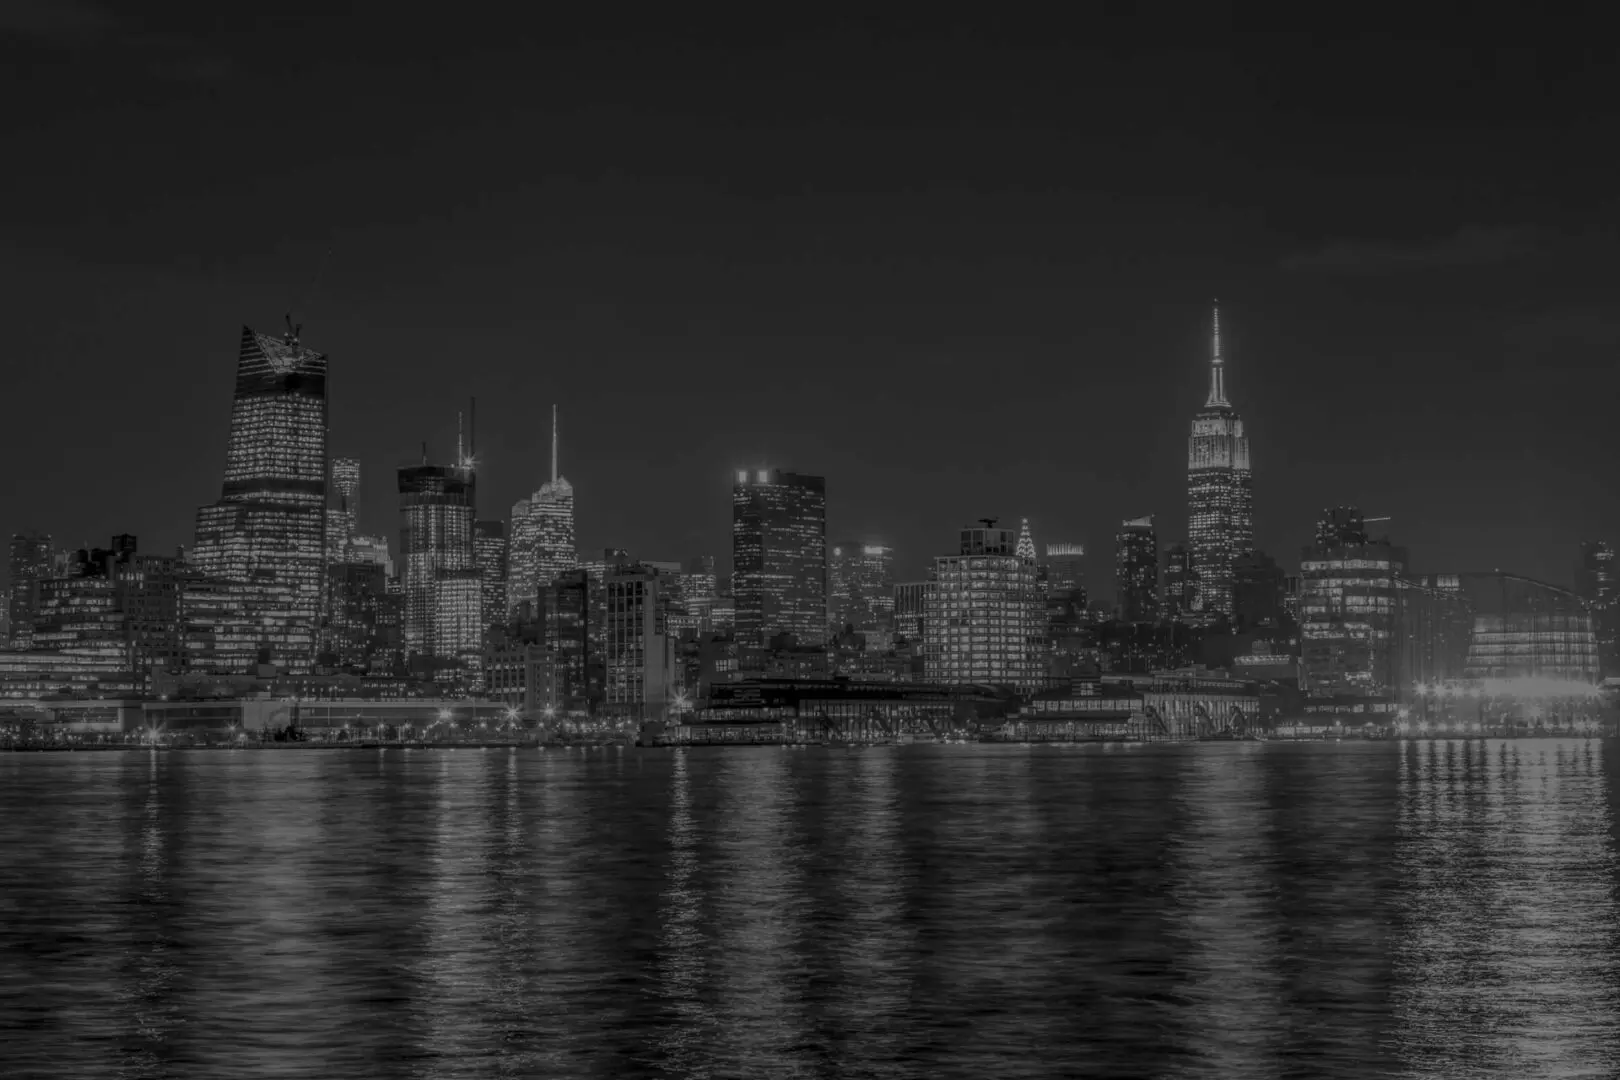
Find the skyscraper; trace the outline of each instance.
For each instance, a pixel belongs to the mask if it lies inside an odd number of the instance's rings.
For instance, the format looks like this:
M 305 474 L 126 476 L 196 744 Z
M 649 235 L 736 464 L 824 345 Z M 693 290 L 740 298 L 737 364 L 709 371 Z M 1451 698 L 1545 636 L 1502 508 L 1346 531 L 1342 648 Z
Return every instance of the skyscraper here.
M 892 571 L 893 550 L 889 546 L 846 541 L 833 545 L 828 559 L 829 613 L 829 629 L 835 635 L 848 626 L 859 632 L 874 631 L 891 620 L 894 606 Z
M 928 680 L 946 683 L 980 683 L 1031 688 L 1040 685 L 1045 673 L 1045 608 L 1036 579 L 1036 562 L 1018 554 L 1019 544 L 1012 530 L 994 528 L 994 519 L 985 519 L 980 526 L 961 529 L 958 554 L 936 557 L 932 582 L 925 594 L 927 611 L 923 626 L 926 636 L 925 669 Z
M 554 405 L 553 414 L 550 479 L 529 497 L 518 501 L 512 508 L 509 539 L 507 604 L 514 611 L 525 601 L 536 601 L 554 579 L 578 565 L 575 530 L 574 491 L 570 483 L 559 472 L 559 444 L 557 411 Z
M 507 589 L 509 571 L 508 540 L 505 522 L 497 520 L 481 520 L 475 522 L 475 560 L 481 582 L 482 609 L 480 619 L 481 633 L 487 634 L 492 626 L 505 623 L 509 609 Z
M 1116 577 L 1117 611 L 1119 619 L 1126 622 L 1152 622 L 1158 618 L 1158 546 L 1153 517 L 1149 516 L 1124 521 L 1116 538 Z
M 279 338 L 242 328 L 222 499 L 198 510 L 192 562 L 205 574 L 230 584 L 240 596 L 246 618 L 256 629 L 260 656 L 291 671 L 308 671 L 313 661 L 324 582 L 327 498 L 327 357 L 299 344 L 298 327 Z
M 333 503 L 327 510 L 327 558 L 333 562 L 344 558 L 349 541 L 356 535 L 358 528 L 358 489 L 361 475 L 359 461 L 349 458 L 333 458 L 330 473 Z
M 25 650 L 31 647 L 33 628 L 39 605 L 39 582 L 53 575 L 52 564 L 54 554 L 50 535 L 35 533 L 20 533 L 12 536 L 10 543 L 9 564 L 11 586 L 8 607 L 10 626 L 9 648 Z
M 1232 568 L 1235 559 L 1253 548 L 1252 486 L 1249 445 L 1243 422 L 1226 397 L 1217 306 L 1214 314 L 1210 387 L 1205 406 L 1193 419 L 1188 448 L 1189 547 L 1200 609 L 1232 615 Z
M 827 552 L 825 534 L 825 480 L 821 477 L 765 469 L 737 472 L 733 495 L 733 589 L 736 607 L 736 643 L 744 670 L 757 670 L 769 650 L 771 637 L 791 633 L 800 647 L 824 644 L 827 630 Z
M 1163 555 L 1163 566 L 1161 610 L 1163 615 L 1171 619 L 1176 619 L 1196 609 L 1196 579 L 1192 567 L 1192 556 L 1186 545 L 1177 543 L 1166 546 Z
M 443 661 L 455 659 L 464 641 L 466 623 L 476 626 L 482 610 L 482 589 L 476 573 L 475 551 L 476 475 L 464 466 L 438 466 L 425 463 L 397 470 L 401 521 L 400 546 L 404 649 L 408 657 Z M 452 635 L 452 640 L 440 640 L 445 631 Z

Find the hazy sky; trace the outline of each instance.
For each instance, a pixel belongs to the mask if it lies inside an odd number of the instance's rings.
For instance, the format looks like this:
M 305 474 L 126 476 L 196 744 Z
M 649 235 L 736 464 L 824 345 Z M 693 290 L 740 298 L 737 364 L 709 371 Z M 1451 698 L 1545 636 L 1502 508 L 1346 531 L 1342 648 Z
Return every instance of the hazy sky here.
M 364 463 L 363 528 L 397 537 L 393 467 L 417 458 L 423 438 L 448 459 L 461 400 L 477 395 L 482 516 L 497 517 L 546 477 L 551 403 L 563 411 L 563 471 L 575 485 L 582 551 L 618 545 L 647 558 L 729 557 L 730 470 L 768 464 L 827 476 L 831 539 L 887 539 L 913 576 L 973 518 L 1031 519 L 1038 539 L 1087 542 L 1096 591 L 1112 593 L 1112 533 L 1121 518 L 1156 513 L 1165 543 L 1184 536 L 1186 426 L 1205 395 L 1209 299 L 1221 298 L 1231 393 L 1253 435 L 1258 542 L 1293 565 L 1322 506 L 1350 502 L 1383 516 L 1420 570 L 1503 568 L 1567 582 L 1578 539 L 1620 535 L 1615 467 L 1617 127 L 1613 56 L 1571 47 L 1606 38 L 1574 22 L 1549 27 L 1546 38 L 1469 17 L 1399 43 L 1377 36 L 1259 34 L 1235 25 L 1096 20 L 1076 25 L 724 24 L 573 26 L 553 21 L 401 24 L 398 8 L 357 9 L 352 17 L 253 21 L 206 8 L 42 2 L 0 6 L 6 168 L 0 175 L 0 294 L 8 330 L 2 450 L 13 463 L 0 529 L 43 528 L 74 544 L 129 530 L 150 550 L 190 542 L 195 507 L 218 497 L 240 326 L 275 331 L 292 303 L 306 343 L 332 356 L 332 451 Z

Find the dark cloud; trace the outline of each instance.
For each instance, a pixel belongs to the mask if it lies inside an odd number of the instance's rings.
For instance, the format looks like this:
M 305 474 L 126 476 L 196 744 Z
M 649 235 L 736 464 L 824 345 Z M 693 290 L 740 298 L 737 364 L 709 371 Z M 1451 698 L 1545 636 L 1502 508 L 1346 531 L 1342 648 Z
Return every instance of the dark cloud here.
M 1544 246 L 1548 239 L 1546 232 L 1534 226 L 1490 226 L 1468 225 L 1441 239 L 1424 244 L 1402 245 L 1379 242 L 1345 242 L 1333 244 L 1314 252 L 1293 255 L 1283 260 L 1284 270 L 1337 274 L 1382 275 L 1451 267 L 1477 266 L 1502 263 L 1533 253 Z

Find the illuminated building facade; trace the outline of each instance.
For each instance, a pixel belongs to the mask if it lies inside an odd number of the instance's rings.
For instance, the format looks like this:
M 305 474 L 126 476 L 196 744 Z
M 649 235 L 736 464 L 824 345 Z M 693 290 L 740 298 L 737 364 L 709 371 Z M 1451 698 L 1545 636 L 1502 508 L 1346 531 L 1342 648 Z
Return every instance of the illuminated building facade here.
M 1158 543 L 1153 517 L 1149 516 L 1125 520 L 1116 536 L 1116 589 L 1118 618 L 1125 622 L 1152 622 L 1158 619 L 1158 576 L 1159 558 Z
M 799 647 L 817 646 L 826 642 L 828 613 L 825 479 L 778 470 L 737 471 L 733 493 L 733 591 L 735 603 L 735 634 L 741 662 L 746 670 L 757 670 L 770 650 L 772 637 L 790 633 Z
M 587 569 L 577 568 L 562 573 L 547 586 L 542 599 L 543 619 L 544 679 L 539 696 L 539 706 L 555 715 L 592 714 L 602 698 L 603 675 L 600 649 L 593 644 L 593 582 Z
M 1164 548 L 1161 600 L 1161 611 L 1165 617 L 1174 620 L 1194 611 L 1197 599 L 1196 578 L 1193 569 L 1191 552 L 1185 544 L 1171 544 Z
M 893 550 L 889 546 L 846 541 L 832 545 L 828 559 L 829 631 L 834 635 L 849 627 L 860 634 L 890 625 L 894 610 L 892 570 Z
M 1457 574 L 1458 587 L 1473 612 L 1473 625 L 1464 675 L 1468 679 L 1545 679 L 1591 684 L 1599 679 L 1599 651 L 1591 614 L 1579 596 L 1572 591 L 1516 575 L 1496 572 Z
M 1591 615 L 1599 652 L 1601 674 L 1605 678 L 1620 676 L 1620 593 L 1617 589 L 1615 549 L 1607 540 L 1581 543 L 1581 556 L 1576 575 L 1576 590 L 1586 604 Z
M 35 533 L 20 533 L 12 536 L 9 550 L 10 594 L 8 599 L 9 633 L 9 648 L 24 651 L 31 647 L 33 626 L 38 604 L 38 582 L 51 575 L 54 553 L 50 535 Z
M 1355 696 L 1390 698 L 1401 694 L 1405 676 L 1397 661 L 1400 654 L 1400 582 L 1408 559 L 1404 549 L 1393 546 L 1387 538 L 1375 539 L 1367 532 L 1363 516 L 1353 506 L 1328 510 L 1318 524 L 1315 542 L 1303 551 L 1300 573 L 1299 609 L 1302 670 L 1311 696 Z
M 220 501 L 198 509 L 191 561 L 202 573 L 236 585 L 256 631 L 259 651 L 268 662 L 292 672 L 309 672 L 317 645 L 318 619 L 325 585 L 327 488 L 327 357 L 301 345 L 295 327 L 279 338 L 242 328 L 223 488 Z
M 491 628 L 506 621 L 510 609 L 507 597 L 507 587 L 509 574 L 508 541 L 506 524 L 498 520 L 481 520 L 475 522 L 475 559 L 481 582 L 481 609 L 480 622 L 481 632 L 487 635 Z
M 1217 307 L 1214 315 L 1210 387 L 1205 406 L 1193 419 L 1188 447 L 1189 544 L 1197 592 L 1197 606 L 1202 610 L 1231 615 L 1233 610 L 1232 579 L 1234 561 L 1253 547 L 1252 481 L 1249 444 L 1242 420 L 1226 397 Z
M 327 511 L 327 557 L 330 562 L 344 558 L 347 546 L 358 530 L 358 493 L 361 475 L 359 461 L 349 458 L 333 458 L 330 471 L 330 491 L 332 502 Z
M 680 576 L 680 589 L 683 605 L 688 617 L 694 620 L 698 631 L 706 633 L 713 630 L 713 610 L 718 597 L 718 581 L 714 556 L 699 556 L 691 559 Z
M 1019 555 L 1016 534 L 1011 530 L 995 528 L 991 518 L 979 526 L 961 530 L 959 554 L 936 557 L 931 581 L 924 593 L 926 599 L 924 671 L 929 682 L 988 684 L 1030 688 L 1040 685 L 1045 675 L 1045 606 L 1039 589 L 1035 559 Z
M 896 636 L 907 640 L 920 649 L 925 641 L 928 604 L 927 596 L 931 584 L 926 581 L 896 583 L 894 587 L 894 615 Z
M 551 457 L 551 478 L 529 497 L 518 501 L 511 510 L 508 556 L 508 582 L 507 599 L 509 610 L 514 610 L 525 601 L 535 600 L 554 579 L 578 565 L 575 529 L 574 491 L 570 483 L 559 474 L 557 413 L 554 406 Z
M 423 464 L 398 469 L 401 583 L 403 596 L 403 641 L 408 664 L 438 669 L 481 647 L 477 627 L 482 611 L 482 588 L 477 574 L 475 550 L 476 474 L 463 466 L 442 466 Z

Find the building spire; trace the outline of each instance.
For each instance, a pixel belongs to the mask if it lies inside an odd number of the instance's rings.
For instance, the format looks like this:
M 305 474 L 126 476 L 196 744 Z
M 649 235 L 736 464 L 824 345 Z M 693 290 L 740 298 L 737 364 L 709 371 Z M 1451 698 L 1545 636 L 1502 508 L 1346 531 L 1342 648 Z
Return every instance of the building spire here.
M 551 481 L 553 485 L 557 482 L 559 470 L 558 455 L 559 442 L 558 437 L 558 408 L 554 402 L 553 409 L 553 424 L 551 454 Z
M 1015 553 L 1018 558 L 1034 562 L 1037 556 L 1028 520 L 1024 518 L 1021 525 L 1021 530 Z
M 1210 392 L 1205 406 L 1226 406 L 1230 404 L 1225 396 L 1224 385 L 1224 362 L 1221 350 L 1218 299 L 1213 304 L 1213 324 Z

